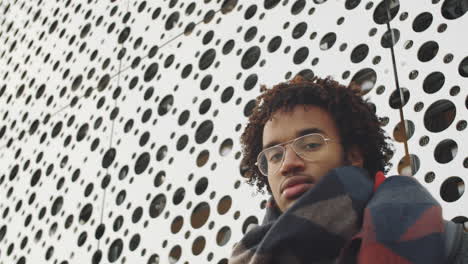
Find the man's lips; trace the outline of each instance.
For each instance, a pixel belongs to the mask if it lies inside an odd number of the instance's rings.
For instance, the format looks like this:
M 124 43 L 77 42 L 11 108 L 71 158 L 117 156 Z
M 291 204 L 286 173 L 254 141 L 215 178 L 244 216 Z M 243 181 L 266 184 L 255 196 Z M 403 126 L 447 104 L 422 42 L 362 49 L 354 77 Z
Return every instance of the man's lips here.
M 305 192 L 313 186 L 314 182 L 313 178 L 306 176 L 293 176 L 285 180 L 281 186 L 280 191 L 281 195 L 288 199 L 294 198 L 301 194 Z

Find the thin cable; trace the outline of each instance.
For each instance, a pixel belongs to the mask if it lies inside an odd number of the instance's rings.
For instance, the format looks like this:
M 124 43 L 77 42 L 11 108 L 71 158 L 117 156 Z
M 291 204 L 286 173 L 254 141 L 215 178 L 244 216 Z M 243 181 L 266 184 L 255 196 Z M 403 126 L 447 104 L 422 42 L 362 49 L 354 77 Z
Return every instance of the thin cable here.
M 105 205 L 106 197 L 106 192 L 107 188 L 108 187 L 104 188 L 102 200 L 101 205 L 100 221 L 100 225 L 102 225 L 103 221 Z M 109 145 L 109 149 L 112 148 L 113 142 L 113 138 L 115 123 L 115 117 L 112 121 L 110 133 Z M 117 78 L 117 87 L 119 87 L 120 83 L 120 74 L 122 66 L 122 58 L 119 59 L 119 64 Z M 99 253 L 100 249 L 100 245 L 101 237 L 97 242 L 97 250 Z M 114 109 L 116 109 L 117 105 L 117 98 L 114 98 Z M 109 173 L 109 167 L 106 168 L 106 174 L 103 176 L 105 177 L 110 174 Z M 129 5 L 129 1 L 127 1 L 127 11 L 128 13 Z M 121 47 L 125 46 L 122 42 Z
M 408 161 L 413 173 L 413 165 L 410 158 L 408 144 L 408 132 L 405 121 L 404 116 L 403 107 L 404 101 L 404 97 L 401 87 L 400 89 L 398 74 L 395 54 L 394 47 L 396 43 L 394 33 L 391 27 L 390 22 L 391 18 L 390 11 L 390 1 L 394 0 L 383 0 L 386 2 L 387 22 L 386 20 L 387 29 L 391 36 L 392 44 L 390 48 L 391 52 L 391 56 L 392 60 L 394 77 L 396 88 L 400 96 L 400 101 L 399 110 L 400 120 L 404 130 L 404 142 L 405 158 Z

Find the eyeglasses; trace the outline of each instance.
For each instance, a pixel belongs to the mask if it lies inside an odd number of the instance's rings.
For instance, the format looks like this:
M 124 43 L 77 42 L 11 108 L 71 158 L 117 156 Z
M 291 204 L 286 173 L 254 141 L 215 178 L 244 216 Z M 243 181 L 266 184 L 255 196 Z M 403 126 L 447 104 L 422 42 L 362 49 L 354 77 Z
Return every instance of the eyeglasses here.
M 333 141 L 331 138 L 325 138 L 322 134 L 315 133 L 306 135 L 297 138 L 280 144 L 266 149 L 259 153 L 256 164 L 260 172 L 265 176 L 272 175 L 276 173 L 282 165 L 285 155 L 286 150 L 285 145 L 291 144 L 291 146 L 295 153 L 303 159 L 309 161 L 314 161 L 319 160 L 324 153 L 328 141 Z

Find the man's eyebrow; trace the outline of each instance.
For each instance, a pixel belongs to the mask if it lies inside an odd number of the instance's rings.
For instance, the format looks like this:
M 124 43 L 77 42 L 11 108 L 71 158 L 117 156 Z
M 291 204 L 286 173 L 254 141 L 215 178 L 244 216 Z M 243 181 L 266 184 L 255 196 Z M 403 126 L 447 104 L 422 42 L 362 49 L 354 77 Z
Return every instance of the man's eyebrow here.
M 299 137 L 309 134 L 316 133 L 318 133 L 326 135 L 326 133 L 322 130 L 318 128 L 306 128 L 301 130 L 300 129 L 297 133 L 296 131 L 296 138 Z M 268 148 L 279 144 L 281 143 L 283 143 L 276 140 L 273 141 L 265 145 L 262 149 L 266 149 Z

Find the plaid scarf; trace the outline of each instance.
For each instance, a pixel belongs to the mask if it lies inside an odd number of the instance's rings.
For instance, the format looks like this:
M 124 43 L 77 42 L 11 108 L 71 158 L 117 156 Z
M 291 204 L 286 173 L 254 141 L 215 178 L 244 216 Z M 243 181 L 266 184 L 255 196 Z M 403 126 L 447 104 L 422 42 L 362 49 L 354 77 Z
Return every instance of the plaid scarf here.
M 385 178 L 382 173 L 376 190 L 366 171 L 356 167 L 341 167 L 331 171 L 318 182 L 316 186 L 305 193 L 287 210 L 282 214 L 276 206 L 269 207 L 262 225 L 251 229 L 234 248 L 229 263 L 234 264 L 262 264 L 285 263 L 291 264 L 316 263 L 399 264 L 436 264 L 444 263 L 444 224 L 441 207 L 426 189 L 411 177 L 397 176 Z

